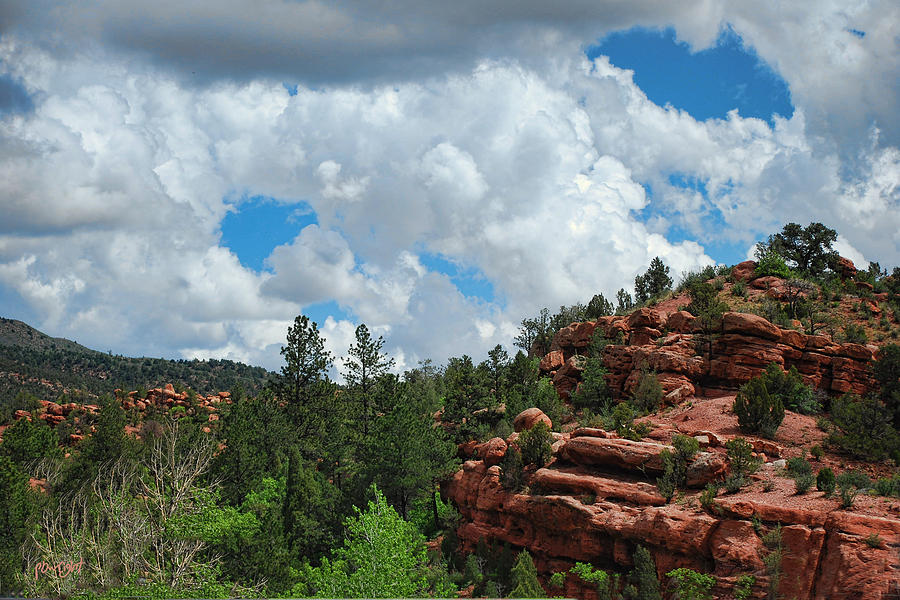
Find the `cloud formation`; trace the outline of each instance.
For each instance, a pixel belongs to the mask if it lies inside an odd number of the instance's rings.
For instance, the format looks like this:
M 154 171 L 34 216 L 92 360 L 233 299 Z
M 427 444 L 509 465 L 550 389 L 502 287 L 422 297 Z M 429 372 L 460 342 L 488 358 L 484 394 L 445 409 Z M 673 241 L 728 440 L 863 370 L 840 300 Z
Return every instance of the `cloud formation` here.
M 884 21 L 900 22 L 897 7 L 888 2 L 854 12 L 826 3 L 773 15 L 732 4 L 673 7 L 668 3 L 567 3 L 564 8 L 528 3 L 392 3 L 373 13 L 369 3 L 278 2 L 154 3 L 138 12 L 130 3 L 98 0 L 87 6 L 37 0 L 28 4 L 7 3 L 0 49 L 0 72 L 27 93 L 30 109 L 0 115 L 0 285 L 39 316 L 38 326 L 97 347 L 128 353 L 227 357 L 277 367 L 278 348 L 293 317 L 310 305 L 334 301 L 346 312 L 320 324 L 334 353 L 342 355 L 359 321 L 383 335 L 400 368 L 467 352 L 478 358 L 497 342 L 509 346 L 519 320 L 545 307 L 587 300 L 598 291 L 610 297 L 660 254 L 675 273 L 714 262 L 706 247 L 719 242 L 748 246 L 787 221 L 823 221 L 839 230 L 846 251 L 891 265 L 900 262 L 900 153 L 897 140 L 898 52 Z M 581 51 L 606 32 L 633 26 L 671 26 L 696 49 L 712 44 L 726 22 L 787 79 L 797 109 L 791 119 L 775 118 L 775 126 L 735 113 L 700 123 L 683 110 L 654 105 L 635 84 L 631 73 L 614 67 L 604 56 L 589 62 Z M 257 195 L 310 206 L 318 220 L 272 251 L 261 273 L 245 268 L 221 242 L 221 219 L 245 199 Z M 425 266 L 424 255 L 437 255 L 485 277 L 496 291 L 494 302 L 465 295 L 448 276 Z M 673 183 L 673 176 L 697 181 L 696 191 Z M 683 242 L 669 236 L 674 226 L 690 234 Z M 282 82 L 299 81 L 294 94 Z M 800 43 L 814 34 L 821 44 Z

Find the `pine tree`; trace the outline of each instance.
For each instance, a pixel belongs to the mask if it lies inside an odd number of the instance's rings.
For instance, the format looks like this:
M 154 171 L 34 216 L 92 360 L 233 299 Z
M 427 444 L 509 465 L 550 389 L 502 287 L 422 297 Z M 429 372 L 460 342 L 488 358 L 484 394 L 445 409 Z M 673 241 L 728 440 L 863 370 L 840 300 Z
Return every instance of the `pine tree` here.
M 634 561 L 634 568 L 629 577 L 637 588 L 637 594 L 634 600 L 662 600 L 662 598 L 657 571 L 654 560 L 651 553 L 644 546 L 638 545 L 633 555 Z
M 370 421 L 373 417 L 373 393 L 375 382 L 393 366 L 394 361 L 381 352 L 384 342 L 382 337 L 373 339 L 366 325 L 362 324 L 357 327 L 355 334 L 356 344 L 350 346 L 345 364 L 344 376 L 349 392 L 361 406 L 361 415 L 364 435 L 368 434 Z
M 511 598 L 544 598 L 546 595 L 537 578 L 537 572 L 530 554 L 526 550 L 522 550 L 519 554 L 515 563 L 511 571 L 512 584 L 513 588 L 509 596 Z

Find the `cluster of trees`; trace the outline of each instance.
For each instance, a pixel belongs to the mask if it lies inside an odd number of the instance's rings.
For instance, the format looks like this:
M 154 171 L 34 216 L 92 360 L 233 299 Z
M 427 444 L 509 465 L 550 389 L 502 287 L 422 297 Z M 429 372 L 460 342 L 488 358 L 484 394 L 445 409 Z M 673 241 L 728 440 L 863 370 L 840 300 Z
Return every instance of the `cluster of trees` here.
M 123 432 L 129 418 L 116 398 L 103 396 L 95 431 L 63 459 L 55 432 L 40 421 L 19 420 L 6 430 L 0 449 L 0 515 L 11 534 L 0 541 L 0 593 L 24 592 L 30 595 L 131 594 L 219 597 L 243 593 L 315 596 L 371 596 L 449 595 L 463 575 L 449 575 L 452 566 L 426 558 L 423 542 L 450 524 L 453 512 L 436 494 L 438 482 L 457 469 L 456 442 L 512 433 L 512 417 L 534 404 L 558 420 L 562 405 L 551 384 L 539 378 L 537 360 L 520 351 L 512 358 L 498 345 L 478 364 L 468 356 L 450 358 L 442 370 L 427 362 L 398 376 L 380 338 L 361 325 L 343 363 L 343 385 L 330 379 L 333 360 L 315 323 L 299 315 L 288 331 L 283 353 L 285 365 L 260 392 L 250 394 L 238 384 L 209 434 L 205 412 L 143 415 L 139 440 Z M 54 563 L 83 556 L 90 566 L 79 578 L 25 577 L 40 562 Z M 22 393 L 13 404 L 34 410 L 38 400 Z M 29 476 L 46 480 L 47 493 L 29 488 Z M 537 442 L 529 454 L 542 455 L 548 447 Z

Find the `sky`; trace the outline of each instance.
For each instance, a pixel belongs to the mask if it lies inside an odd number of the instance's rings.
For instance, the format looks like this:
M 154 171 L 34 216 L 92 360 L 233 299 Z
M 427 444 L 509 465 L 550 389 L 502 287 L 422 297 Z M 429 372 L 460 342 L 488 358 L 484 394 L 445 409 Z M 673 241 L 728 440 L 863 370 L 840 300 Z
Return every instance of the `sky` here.
M 0 14 L 0 314 L 100 350 L 133 356 L 226 358 L 277 369 L 287 329 L 299 313 L 315 320 L 337 362 L 335 376 L 361 322 L 383 338 L 398 370 L 467 353 L 479 361 L 498 343 L 510 350 L 521 319 L 602 294 L 611 299 L 659 255 L 675 276 L 711 264 L 733 264 L 752 256 L 753 245 L 790 222 L 822 222 L 840 232 L 837 248 L 858 264 L 900 265 L 900 5 L 891 0 L 752 3 L 582 0 L 559 3 L 501 0 L 495 2 L 239 0 L 6 0 Z

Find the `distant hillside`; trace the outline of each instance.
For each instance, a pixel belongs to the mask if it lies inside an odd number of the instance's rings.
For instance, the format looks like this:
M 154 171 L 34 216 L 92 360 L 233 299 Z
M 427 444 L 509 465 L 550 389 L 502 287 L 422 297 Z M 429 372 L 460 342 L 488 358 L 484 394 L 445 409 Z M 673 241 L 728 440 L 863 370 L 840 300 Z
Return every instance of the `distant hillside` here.
M 92 350 L 67 339 L 50 337 L 20 321 L 0 317 L 0 406 L 5 405 L 23 389 L 41 399 L 55 400 L 63 393 L 78 395 L 98 396 L 118 388 L 130 390 L 159 387 L 169 383 L 204 394 L 230 390 L 239 384 L 249 393 L 253 394 L 261 389 L 271 374 L 265 369 L 227 360 L 170 360 L 154 358 L 131 358 L 113 355 Z

